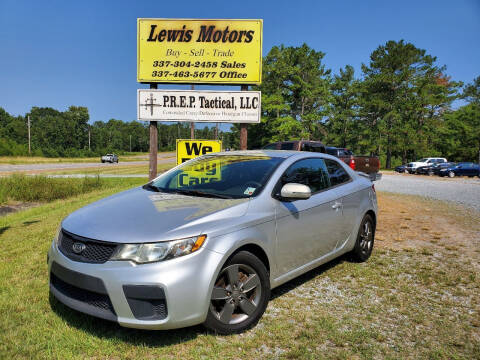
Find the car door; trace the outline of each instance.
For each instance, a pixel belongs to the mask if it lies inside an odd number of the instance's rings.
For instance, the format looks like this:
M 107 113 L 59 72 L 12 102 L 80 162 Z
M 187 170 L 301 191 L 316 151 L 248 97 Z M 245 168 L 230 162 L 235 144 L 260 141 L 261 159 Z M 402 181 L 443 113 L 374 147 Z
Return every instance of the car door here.
M 327 170 L 322 158 L 309 158 L 300 160 L 290 166 L 281 177 L 275 191 L 279 193 L 282 186 L 287 183 L 299 183 L 309 186 L 312 192 L 312 196 L 306 200 L 284 201 L 278 197 L 275 205 L 277 242 L 276 253 L 278 268 L 281 273 L 286 273 L 312 261 L 334 250 L 339 239 L 342 216 L 341 205 L 337 191 L 329 188 L 329 182 Z
M 330 159 L 325 159 L 331 187 L 336 190 L 342 205 L 342 217 L 340 220 L 341 225 L 339 231 L 339 239 L 336 245 L 336 248 L 341 248 L 348 240 L 352 233 L 355 226 L 355 223 L 358 218 L 357 214 L 362 198 L 365 194 L 357 189 L 350 176 L 348 173 L 338 161 Z
M 475 164 L 471 163 L 467 163 L 466 165 L 465 163 L 463 167 L 464 173 L 463 175 L 469 176 L 473 176 L 477 174 L 477 170 L 475 166 Z

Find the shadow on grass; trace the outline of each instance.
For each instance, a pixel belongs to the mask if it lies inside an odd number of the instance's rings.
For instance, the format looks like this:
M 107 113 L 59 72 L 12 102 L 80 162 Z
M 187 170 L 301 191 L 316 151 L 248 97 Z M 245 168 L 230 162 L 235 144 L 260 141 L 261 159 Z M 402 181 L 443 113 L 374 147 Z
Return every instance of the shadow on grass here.
M 23 222 L 24 227 L 25 226 L 28 226 L 32 224 L 40 222 L 40 220 L 33 220 L 31 221 L 27 221 Z
M 0 235 L 1 235 L 7 230 L 11 227 L 9 226 L 4 226 L 6 227 L 1 227 L 0 230 Z
M 101 339 L 117 339 L 135 345 L 154 347 L 163 346 L 168 346 L 183 343 L 194 339 L 200 334 L 207 334 L 212 333 L 200 325 L 179 329 L 157 331 L 126 328 L 122 327 L 116 323 L 93 317 L 71 309 L 60 302 L 50 293 L 49 300 L 52 310 L 70 325 L 89 333 L 92 335 Z M 348 261 L 347 256 L 341 256 L 302 275 L 272 290 L 271 300 L 281 296 L 311 280 L 319 275 L 341 263 Z
M 121 327 L 119 324 L 98 318 L 93 317 L 71 309 L 60 302 L 50 293 L 49 300 L 52 310 L 70 325 L 86 332 L 100 339 L 117 339 L 133 345 L 137 345 L 153 347 L 173 345 L 186 342 L 195 339 L 198 334 L 206 334 L 207 330 L 201 326 L 197 326 L 174 330 L 162 331 L 134 329 Z

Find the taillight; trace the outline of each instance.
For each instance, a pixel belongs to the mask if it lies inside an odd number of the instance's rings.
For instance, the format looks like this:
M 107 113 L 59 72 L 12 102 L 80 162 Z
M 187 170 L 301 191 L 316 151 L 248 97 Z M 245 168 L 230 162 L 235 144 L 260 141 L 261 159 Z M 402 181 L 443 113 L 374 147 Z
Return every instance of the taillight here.
M 352 158 L 351 158 L 349 163 L 349 167 L 353 170 L 355 170 L 355 160 Z

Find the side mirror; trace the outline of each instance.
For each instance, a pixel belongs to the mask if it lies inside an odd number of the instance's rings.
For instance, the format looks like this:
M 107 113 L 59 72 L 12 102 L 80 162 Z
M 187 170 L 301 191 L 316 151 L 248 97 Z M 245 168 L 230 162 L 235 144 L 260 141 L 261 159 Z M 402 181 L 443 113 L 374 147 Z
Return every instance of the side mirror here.
M 294 200 L 299 199 L 309 199 L 311 196 L 311 189 L 307 186 L 302 184 L 294 183 L 286 183 L 282 188 L 280 194 L 282 198 Z

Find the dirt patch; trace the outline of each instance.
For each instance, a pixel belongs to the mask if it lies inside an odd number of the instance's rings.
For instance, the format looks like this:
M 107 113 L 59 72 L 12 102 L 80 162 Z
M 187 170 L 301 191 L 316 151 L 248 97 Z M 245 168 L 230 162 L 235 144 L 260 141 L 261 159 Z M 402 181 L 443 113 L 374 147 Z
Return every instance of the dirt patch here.
M 467 253 L 469 257 L 480 258 L 480 253 L 474 250 L 480 248 L 480 232 L 479 213 L 459 206 L 440 201 L 424 199 L 416 196 L 412 196 L 378 192 L 379 216 L 375 242 L 377 247 L 396 250 L 415 250 L 434 253 L 445 250 L 455 256 L 463 257 Z
M 27 209 L 33 207 L 40 205 L 36 203 L 13 203 L 15 204 L 4 205 L 0 205 L 0 217 L 4 216 L 8 214 L 16 212 Z

